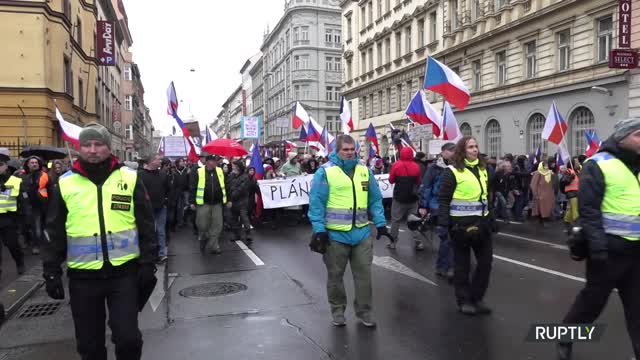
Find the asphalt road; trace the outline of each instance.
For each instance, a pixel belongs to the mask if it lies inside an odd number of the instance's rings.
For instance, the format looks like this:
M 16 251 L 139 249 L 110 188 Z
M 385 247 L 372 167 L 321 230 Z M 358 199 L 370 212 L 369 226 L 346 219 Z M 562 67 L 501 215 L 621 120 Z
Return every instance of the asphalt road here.
M 326 271 L 319 255 L 309 252 L 310 226 L 289 221 L 274 228 L 256 228 L 252 249 L 227 240 L 223 242 L 223 255 L 201 255 L 190 229 L 183 229 L 172 237 L 168 265 L 160 268 L 161 284 L 141 315 L 141 322 L 145 343 L 143 359 L 400 359 L 469 360 L 554 359 L 554 343 L 526 343 L 525 337 L 532 323 L 559 323 L 583 284 L 583 264 L 570 260 L 560 228 L 543 229 L 534 224 L 504 226 L 494 240 L 494 257 L 492 277 L 486 301 L 494 310 L 490 316 L 468 317 L 457 313 L 452 286 L 434 275 L 435 248 L 428 246 L 424 252 L 415 252 L 405 227 L 396 250 L 388 250 L 382 241 L 375 241 L 374 290 L 374 309 L 378 327 L 374 330 L 364 327 L 356 321 L 351 304 L 347 310 L 347 326 L 339 329 L 332 326 L 325 291 Z M 33 319 L 12 319 L 0 329 L 0 359 L 33 360 L 76 359 L 72 324 L 66 303 L 59 312 L 47 318 Z M 625 328 L 622 307 L 615 293 L 598 322 L 608 325 L 601 342 L 575 345 L 574 359 L 631 359 L 631 348 Z M 191 286 L 229 281 L 245 286 L 237 293 L 225 296 L 201 297 L 209 288 L 197 288 L 195 293 L 187 294 Z M 353 299 L 351 275 L 348 270 L 345 279 L 350 305 Z M 42 290 L 31 301 L 35 303 L 48 301 Z

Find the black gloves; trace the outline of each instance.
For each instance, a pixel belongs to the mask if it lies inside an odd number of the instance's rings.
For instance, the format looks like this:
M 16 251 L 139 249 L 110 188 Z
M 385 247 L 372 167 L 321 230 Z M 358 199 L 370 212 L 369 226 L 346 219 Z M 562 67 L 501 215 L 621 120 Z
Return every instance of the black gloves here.
M 379 240 L 384 236 L 388 238 L 390 242 L 395 242 L 395 241 L 389 232 L 386 226 L 380 226 L 382 227 L 377 227 L 377 231 L 376 240 Z
M 326 253 L 327 249 L 330 245 L 329 237 L 327 232 L 321 232 L 312 235 L 312 239 L 309 245 L 311 251 L 322 254 Z
M 157 280 L 155 276 L 155 274 L 157 270 L 155 265 L 154 264 L 150 264 L 144 263 L 146 264 L 141 264 L 138 271 L 138 279 L 141 284 L 148 284 Z
M 63 283 L 60 275 L 44 275 L 46 291 L 47 293 L 52 299 L 61 300 L 65 298 L 64 289 Z

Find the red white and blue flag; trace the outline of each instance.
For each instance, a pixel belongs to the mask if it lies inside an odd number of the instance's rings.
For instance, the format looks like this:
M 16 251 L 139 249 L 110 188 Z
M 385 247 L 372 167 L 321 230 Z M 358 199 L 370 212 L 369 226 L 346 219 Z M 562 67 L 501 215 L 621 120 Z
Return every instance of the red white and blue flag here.
M 376 152 L 374 148 L 372 143 L 369 144 L 368 162 L 376 156 Z
M 557 108 L 555 102 L 553 102 L 546 119 L 542 134 L 542 139 L 549 141 L 557 145 L 559 145 L 563 139 L 564 135 L 567 131 L 567 125 L 565 121 L 562 117 Z
M 307 142 L 307 134 L 304 126 L 302 126 L 300 130 L 299 140 L 302 142 Z
M 316 126 L 320 126 L 317 123 L 314 127 L 315 120 L 314 122 L 312 118 L 309 119 L 311 119 L 305 127 L 306 127 L 306 140 L 312 142 L 316 142 L 320 140 L 321 136 L 320 132 Z
M 448 67 L 431 57 L 428 57 L 426 66 L 427 68 L 423 87 L 426 89 L 443 95 L 446 101 L 450 102 L 458 108 L 462 110 L 467 106 L 470 100 L 470 92 L 460 77 Z
M 423 90 L 419 90 L 414 96 L 409 105 L 406 111 L 406 114 L 411 121 L 424 125 L 424 124 L 432 123 L 433 133 L 436 137 L 440 136 L 442 121 L 440 115 L 427 100 L 425 92 Z
M 177 111 L 178 107 L 178 102 L 174 84 L 175 83 L 171 82 L 167 90 L 167 94 L 168 106 L 167 110 L 169 115 L 173 117 L 182 131 L 183 135 L 187 141 L 190 147 L 188 158 L 191 161 L 195 163 L 199 160 L 199 158 L 187 127 L 178 115 Z
M 309 115 L 299 102 L 296 102 L 293 109 L 292 120 L 292 125 L 294 129 L 298 129 L 301 126 L 305 125 L 305 126 L 309 123 L 310 119 Z
M 379 154 L 379 145 L 376 132 L 374 127 L 373 126 L 371 122 L 365 134 L 366 138 L 374 144 L 376 148 L 376 154 Z
M 341 100 L 340 113 L 340 118 L 342 123 L 343 133 L 348 135 L 352 131 L 354 131 L 354 126 L 350 108 L 348 103 L 344 95 Z
M 159 143 L 157 152 L 158 154 L 159 155 L 164 156 L 165 154 L 165 137 L 162 137 Z
M 285 140 L 285 149 L 287 154 L 294 149 L 298 147 L 295 143 L 291 142 L 292 141 Z
M 262 179 L 264 175 L 264 169 L 262 159 L 260 155 L 260 147 L 258 142 L 253 148 L 251 159 L 249 167 L 253 167 L 255 170 L 255 178 L 258 180 Z M 262 202 L 261 194 L 258 190 L 256 193 L 256 215 L 259 219 L 261 216 L 263 207 Z
M 591 157 L 597 153 L 601 145 L 601 142 L 595 130 L 591 131 L 587 130 L 585 130 L 585 135 L 587 139 L 587 147 L 585 153 L 586 157 Z
M 449 140 L 455 142 L 462 138 L 462 134 L 460 130 L 452 109 L 448 102 L 444 101 L 444 115 L 442 120 L 443 136 L 443 140 Z
M 56 117 L 59 123 L 62 134 L 63 139 L 68 142 L 72 143 L 75 149 L 79 149 L 79 135 L 82 129 L 81 127 L 72 123 L 65 121 L 61 113 L 56 104 L 55 105 Z

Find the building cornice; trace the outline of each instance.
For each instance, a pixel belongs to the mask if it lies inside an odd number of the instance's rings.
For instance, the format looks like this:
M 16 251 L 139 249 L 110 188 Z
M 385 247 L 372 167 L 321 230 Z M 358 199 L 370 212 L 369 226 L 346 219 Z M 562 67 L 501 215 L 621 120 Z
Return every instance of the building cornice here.
M 326 7 L 307 5 L 295 5 L 286 9 L 283 15 L 273 29 L 265 38 L 260 48 L 263 53 L 267 53 L 264 50 L 270 43 L 274 34 L 278 34 L 280 31 L 282 26 L 288 19 L 292 13 L 302 11 L 314 11 L 323 12 L 331 14 L 337 14 L 339 19 L 341 15 L 341 9 L 336 7 L 337 8 Z

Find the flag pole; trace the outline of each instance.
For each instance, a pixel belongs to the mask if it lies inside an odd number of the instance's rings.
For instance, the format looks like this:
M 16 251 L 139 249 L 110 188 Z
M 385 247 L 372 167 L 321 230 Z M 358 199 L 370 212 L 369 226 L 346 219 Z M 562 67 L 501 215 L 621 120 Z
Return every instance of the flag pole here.
M 576 170 L 572 162 L 572 156 L 569 149 L 567 144 L 566 143 L 565 134 L 563 129 L 561 125 L 560 127 L 561 135 L 562 135 L 562 139 L 561 143 L 564 143 L 566 147 L 566 149 L 569 155 L 569 163 L 571 166 L 572 170 Z M 556 110 L 559 114 L 559 110 L 557 108 L 557 106 L 554 101 L 553 105 Z
M 68 141 L 65 141 L 66 147 L 68 152 L 69 160 L 70 164 L 73 165 L 73 162 Z

